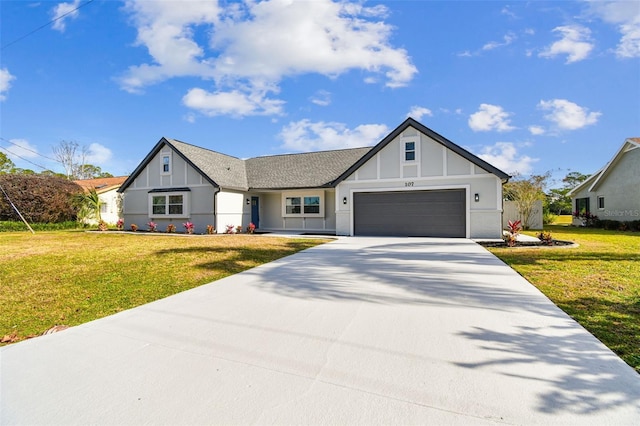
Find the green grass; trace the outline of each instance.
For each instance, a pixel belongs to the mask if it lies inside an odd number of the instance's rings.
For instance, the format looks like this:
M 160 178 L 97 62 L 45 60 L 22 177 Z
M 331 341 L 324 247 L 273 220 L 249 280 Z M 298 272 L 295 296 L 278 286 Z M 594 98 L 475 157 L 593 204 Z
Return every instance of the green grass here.
M 573 216 L 571 215 L 558 215 L 560 216 L 556 216 L 553 225 L 571 225 L 572 223 Z
M 61 324 L 73 326 L 118 312 L 192 288 L 291 254 L 327 241 L 318 239 L 296 239 L 247 235 L 224 235 L 204 236 L 127 234 L 74 231 L 37 232 L 36 234 L 0 232 L 0 337 L 9 336 L 11 341 L 18 341 L 43 332 L 52 326 Z
M 553 225 L 544 228 L 551 231 L 554 239 L 573 241 L 580 245 L 575 248 L 551 248 L 529 249 L 490 248 L 489 250 L 512 267 L 538 288 L 557 305 L 576 320 L 640 373 L 640 233 L 609 231 L 598 229 L 561 226 Z M 530 236 L 536 233 L 527 231 Z

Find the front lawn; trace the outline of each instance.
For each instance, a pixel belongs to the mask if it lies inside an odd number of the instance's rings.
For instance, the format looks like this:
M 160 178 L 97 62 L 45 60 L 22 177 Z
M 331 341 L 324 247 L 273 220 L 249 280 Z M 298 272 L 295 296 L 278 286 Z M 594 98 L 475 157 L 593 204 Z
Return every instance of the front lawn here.
M 609 231 L 599 229 L 556 226 L 544 227 L 551 231 L 554 239 L 573 241 L 580 245 L 575 248 L 490 248 L 489 250 L 517 271 L 538 288 L 557 305 L 571 316 L 640 373 L 640 233 Z M 535 231 L 526 233 L 535 236 Z
M 40 334 L 52 326 L 61 324 L 73 326 L 165 297 L 283 257 L 327 241 L 318 239 L 297 239 L 248 235 L 220 235 L 206 236 L 127 234 L 74 231 L 37 232 L 35 233 L 0 233 L 0 338 L 12 342 Z

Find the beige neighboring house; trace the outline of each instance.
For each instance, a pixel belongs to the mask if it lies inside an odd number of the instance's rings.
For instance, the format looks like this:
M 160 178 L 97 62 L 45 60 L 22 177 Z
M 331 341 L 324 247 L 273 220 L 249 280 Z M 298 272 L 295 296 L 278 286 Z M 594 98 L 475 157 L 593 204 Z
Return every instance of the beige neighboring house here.
M 631 221 L 640 220 L 640 137 L 627 138 L 620 148 L 609 162 L 603 167 L 584 181 L 570 192 L 574 212 L 589 212 L 604 220 Z M 577 226 L 582 225 L 582 220 L 574 217 L 573 224 Z
M 126 227 L 135 224 L 140 227 L 152 220 L 162 231 L 171 223 L 183 232 L 183 224 L 188 221 L 194 224 L 196 233 L 202 233 L 210 224 L 220 233 L 228 227 L 255 225 L 258 231 L 288 231 L 345 235 L 465 237 L 470 238 L 500 238 L 502 234 L 502 185 L 510 176 L 416 121 L 409 118 L 373 147 L 257 157 L 244 160 L 172 139 L 162 137 L 118 191 L 124 195 L 123 215 Z
M 118 177 L 102 178 L 79 180 L 73 181 L 80 186 L 86 191 L 95 188 L 101 202 L 101 214 L 102 220 L 109 224 L 114 225 L 122 215 L 121 196 L 117 191 L 126 180 L 128 176 L 122 176 Z M 92 224 L 97 224 L 97 220 L 91 220 Z

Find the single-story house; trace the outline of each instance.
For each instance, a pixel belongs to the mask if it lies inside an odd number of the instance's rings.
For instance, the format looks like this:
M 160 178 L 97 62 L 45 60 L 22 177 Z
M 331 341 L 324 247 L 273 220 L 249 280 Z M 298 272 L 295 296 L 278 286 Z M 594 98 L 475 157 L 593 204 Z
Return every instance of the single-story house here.
M 609 162 L 579 185 L 569 192 L 572 199 L 574 212 L 588 212 L 595 215 L 600 219 L 623 221 L 640 220 L 640 138 L 635 137 L 626 139 L 620 148 Z M 574 217 L 573 224 L 578 226 L 582 224 L 582 220 Z
M 121 195 L 117 191 L 126 180 L 128 176 L 121 176 L 119 177 L 97 178 L 93 179 L 75 180 L 74 182 L 87 191 L 95 189 L 98 195 L 100 202 L 100 210 L 102 220 L 109 224 L 116 224 L 122 213 L 121 204 Z M 90 220 L 91 224 L 97 224 L 97 220 Z
M 180 230 L 187 220 L 194 224 L 196 233 L 203 233 L 207 225 L 213 225 L 217 232 L 224 232 L 227 226 L 246 226 L 251 222 L 261 231 L 288 231 L 345 235 L 433 236 L 481 238 L 500 238 L 502 234 L 502 185 L 510 176 L 409 117 L 374 147 L 257 157 L 244 160 L 172 139 L 162 138 L 118 190 L 124 195 L 124 226 L 134 223 L 140 227 L 151 221 L 156 222 L 161 231 L 171 222 Z

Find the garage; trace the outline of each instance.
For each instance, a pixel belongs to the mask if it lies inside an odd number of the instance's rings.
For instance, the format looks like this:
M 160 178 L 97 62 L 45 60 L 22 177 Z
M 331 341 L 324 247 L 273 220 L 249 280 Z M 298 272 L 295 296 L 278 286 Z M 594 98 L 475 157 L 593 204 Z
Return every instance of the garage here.
M 396 236 L 429 237 L 466 237 L 466 191 L 462 189 L 447 190 L 376 192 L 355 192 L 353 200 L 354 204 L 354 234 L 362 236 Z

